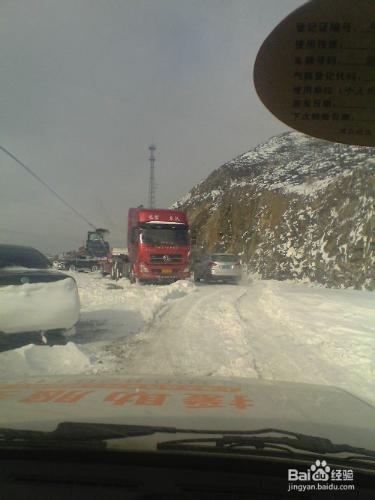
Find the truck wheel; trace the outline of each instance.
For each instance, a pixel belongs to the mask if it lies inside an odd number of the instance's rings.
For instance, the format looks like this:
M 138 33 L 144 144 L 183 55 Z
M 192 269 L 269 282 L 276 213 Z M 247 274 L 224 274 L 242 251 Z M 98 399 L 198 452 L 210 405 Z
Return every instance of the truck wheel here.
M 136 279 L 134 274 L 134 270 L 133 267 L 131 267 L 129 273 L 129 280 L 131 284 L 132 284 L 136 283 Z
M 145 282 L 141 279 L 135 276 L 134 273 L 133 267 L 131 267 L 129 275 L 129 279 L 131 284 L 141 284 Z
M 122 278 L 123 274 L 120 268 L 117 266 L 115 270 L 115 279 L 118 280 Z
M 91 271 L 94 272 L 98 270 L 98 267 L 95 265 L 91 267 Z

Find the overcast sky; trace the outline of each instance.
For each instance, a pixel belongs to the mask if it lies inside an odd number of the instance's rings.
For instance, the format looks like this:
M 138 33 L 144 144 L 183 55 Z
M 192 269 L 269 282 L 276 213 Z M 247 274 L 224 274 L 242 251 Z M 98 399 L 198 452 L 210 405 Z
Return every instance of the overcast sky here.
M 287 129 L 263 107 L 257 98 L 252 81 L 252 66 L 261 43 L 281 19 L 305 2 L 301 0 L 0 0 L 0 145 L 8 149 L 30 167 L 94 224 L 111 229 L 109 240 L 115 246 L 124 245 L 127 211 L 129 207 L 147 203 L 149 166 L 148 161 L 148 144 L 156 142 L 157 206 L 167 207 L 220 165 L 270 137 Z M 34 245 L 46 252 L 73 249 L 83 243 L 88 227 L 15 163 L 0 151 L 0 241 Z

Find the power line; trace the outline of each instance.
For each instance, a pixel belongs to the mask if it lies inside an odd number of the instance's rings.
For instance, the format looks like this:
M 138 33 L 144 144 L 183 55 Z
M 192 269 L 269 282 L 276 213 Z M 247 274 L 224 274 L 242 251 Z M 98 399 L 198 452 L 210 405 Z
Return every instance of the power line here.
M 66 201 L 50 186 L 27 166 L 14 155 L 6 149 L 0 145 L 0 149 L 23 168 L 33 177 L 45 187 L 56 197 L 68 208 L 73 211 L 76 215 L 84 221 L 91 227 L 96 231 L 96 226 L 90 222 L 87 218 L 75 209 L 71 204 Z

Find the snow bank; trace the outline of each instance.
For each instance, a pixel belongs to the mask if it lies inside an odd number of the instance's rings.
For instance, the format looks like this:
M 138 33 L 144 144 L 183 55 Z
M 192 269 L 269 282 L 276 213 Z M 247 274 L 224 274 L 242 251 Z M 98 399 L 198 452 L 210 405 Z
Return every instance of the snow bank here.
M 96 326 L 105 324 L 105 340 L 114 339 L 135 333 L 146 327 L 148 323 L 152 322 L 159 310 L 168 303 L 195 291 L 195 285 L 188 281 L 179 281 L 170 285 L 131 285 L 127 279 L 123 279 L 113 282 L 98 275 L 94 277 L 90 274 L 74 273 L 78 286 L 81 303 L 81 319 L 82 323 Z
M 375 309 L 373 292 L 348 290 L 337 290 L 271 281 L 255 284 L 254 290 L 260 290 L 258 304 L 266 316 L 279 325 L 276 340 L 283 334 L 282 353 L 281 359 L 285 359 L 278 369 L 266 367 L 279 377 L 284 372 L 289 380 L 293 380 L 293 375 L 297 376 L 299 381 L 337 385 L 375 401 Z M 278 341 L 274 345 L 280 345 Z
M 18 349 L 1 353 L 0 356 L 0 377 L 5 380 L 11 376 L 25 376 L 76 374 L 89 370 L 90 366 L 90 360 L 74 343 L 70 342 L 64 346 L 38 346 L 30 344 Z
M 72 279 L 69 278 L 53 282 L 43 283 L 27 283 L 20 285 L 12 285 L 0 287 L 0 331 L 6 333 L 10 333 L 58 329 L 69 329 L 77 322 L 80 308 L 76 285 Z

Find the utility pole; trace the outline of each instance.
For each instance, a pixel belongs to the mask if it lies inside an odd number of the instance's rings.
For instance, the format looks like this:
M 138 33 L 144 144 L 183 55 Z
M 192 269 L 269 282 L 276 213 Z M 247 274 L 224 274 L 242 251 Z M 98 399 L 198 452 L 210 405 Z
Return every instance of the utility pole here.
M 156 146 L 153 144 L 149 146 L 150 155 L 149 159 L 150 163 L 150 169 L 149 188 L 148 207 L 151 208 L 155 208 L 155 160 L 154 151 L 156 150 Z

